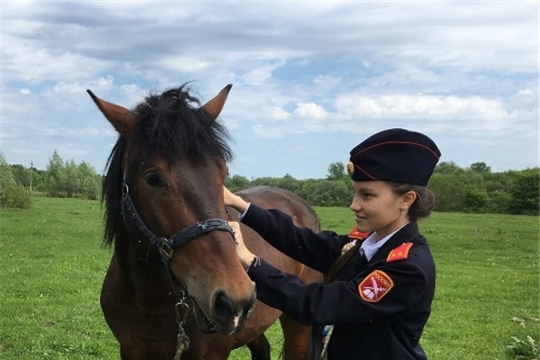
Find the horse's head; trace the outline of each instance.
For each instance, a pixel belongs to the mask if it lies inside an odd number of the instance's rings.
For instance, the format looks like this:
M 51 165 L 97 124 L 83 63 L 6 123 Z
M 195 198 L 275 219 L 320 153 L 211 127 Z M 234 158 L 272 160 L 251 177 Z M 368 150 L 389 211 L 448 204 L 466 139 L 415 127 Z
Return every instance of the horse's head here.
M 122 230 L 132 243 L 132 249 L 141 249 L 141 258 L 148 262 L 163 260 L 177 282 L 192 298 L 199 327 L 203 331 L 227 334 L 242 329 L 255 300 L 254 286 L 248 277 L 235 253 L 234 240 L 226 221 L 226 212 L 223 200 L 223 186 L 227 171 L 226 161 L 230 158 L 231 152 L 226 142 L 227 132 L 216 120 L 224 104 L 231 84 L 203 106 L 183 86 L 147 98 L 132 111 L 100 99 L 88 91 L 100 110 L 119 133 L 119 138 L 109 158 L 103 189 L 103 196 L 106 203 L 106 218 L 105 241 L 110 244 Z

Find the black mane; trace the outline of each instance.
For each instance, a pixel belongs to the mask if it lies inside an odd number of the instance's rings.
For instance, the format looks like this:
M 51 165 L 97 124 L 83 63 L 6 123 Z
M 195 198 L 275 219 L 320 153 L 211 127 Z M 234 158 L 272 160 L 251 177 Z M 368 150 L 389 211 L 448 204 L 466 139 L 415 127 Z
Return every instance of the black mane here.
M 206 114 L 200 107 L 200 101 L 190 94 L 185 84 L 180 87 L 168 90 L 161 94 L 151 94 L 133 110 L 138 118 L 135 130 L 135 136 L 144 156 L 154 153 L 158 153 L 171 159 L 180 154 L 186 155 L 192 161 L 203 161 L 206 157 L 213 156 L 221 157 L 228 161 L 232 158 L 232 152 L 227 143 L 229 136 L 224 126 Z M 102 186 L 102 202 L 106 204 L 104 219 L 105 224 L 104 245 L 111 245 L 117 233 L 117 226 L 121 216 L 121 196 L 123 175 L 122 160 L 126 144 L 126 139 L 120 135 L 107 161 L 106 172 Z

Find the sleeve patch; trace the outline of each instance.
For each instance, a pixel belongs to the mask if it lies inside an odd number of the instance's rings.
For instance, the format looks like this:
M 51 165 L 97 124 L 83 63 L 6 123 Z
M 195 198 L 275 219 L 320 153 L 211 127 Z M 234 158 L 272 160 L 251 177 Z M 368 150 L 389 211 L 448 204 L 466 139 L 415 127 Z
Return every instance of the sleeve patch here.
M 390 292 L 394 285 L 394 283 L 388 274 L 380 270 L 375 270 L 367 276 L 358 286 L 358 291 L 360 296 L 364 301 L 372 303 L 379 302 L 384 296 Z
M 390 252 L 387 257 L 387 262 L 389 262 L 407 259 L 410 250 L 414 243 L 410 242 L 406 242 L 397 247 Z

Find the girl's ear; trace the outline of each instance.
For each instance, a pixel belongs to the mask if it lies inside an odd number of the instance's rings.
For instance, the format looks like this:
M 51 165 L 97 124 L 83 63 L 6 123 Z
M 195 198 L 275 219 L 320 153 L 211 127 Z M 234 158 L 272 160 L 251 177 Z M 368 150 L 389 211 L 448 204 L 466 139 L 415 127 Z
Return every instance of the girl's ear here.
M 401 201 L 401 209 L 404 210 L 408 210 L 409 207 L 413 204 L 417 197 L 417 193 L 414 191 L 409 191 L 403 195 Z

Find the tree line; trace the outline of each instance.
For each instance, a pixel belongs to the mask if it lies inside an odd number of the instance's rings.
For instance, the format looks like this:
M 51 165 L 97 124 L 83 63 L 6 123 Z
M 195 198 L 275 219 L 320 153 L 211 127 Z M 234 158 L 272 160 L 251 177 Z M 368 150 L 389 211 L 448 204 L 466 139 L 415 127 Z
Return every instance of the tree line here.
M 95 200 L 101 196 L 101 184 L 102 178 L 91 165 L 85 162 L 77 164 L 72 160 L 66 161 L 62 159 L 55 150 L 48 163 L 46 170 L 39 170 L 32 166 L 27 168 L 19 164 L 9 165 L 0 153 L 0 207 L 29 208 L 31 204 L 31 195 L 37 193 L 52 197 L 75 197 Z
M 483 162 L 473 163 L 469 168 L 462 168 L 452 162 L 443 162 L 438 164 L 427 187 L 435 194 L 435 211 L 444 212 L 487 213 L 530 215 L 539 215 L 540 204 L 539 200 L 540 178 L 540 168 L 536 167 L 518 171 L 492 172 L 490 167 Z M 350 178 L 346 173 L 344 164 L 337 162 L 329 164 L 328 173 L 325 179 L 316 179 L 298 180 L 287 174 L 281 178 L 258 178 L 251 181 L 242 176 L 236 175 L 226 180 L 226 185 L 232 189 L 258 185 L 277 186 L 291 191 L 306 199 L 312 206 L 349 206 L 352 199 L 353 190 Z
M 452 162 L 443 162 L 438 164 L 427 187 L 434 193 L 436 200 L 435 211 L 444 212 L 489 213 L 531 215 L 539 215 L 540 168 L 536 167 L 518 171 L 492 172 L 490 167 L 484 162 L 473 163 L 469 168 L 462 168 Z M 31 166 L 27 168 L 19 164 L 9 165 L 0 153 L 0 206 L 25 208 L 31 206 L 31 194 L 38 193 L 54 197 L 75 197 L 91 199 L 100 199 L 102 177 L 92 166 L 84 162 L 77 164 L 72 160 L 63 160 L 55 150 L 45 170 L 39 170 Z M 299 180 L 287 174 L 280 178 L 264 177 L 250 180 L 243 176 L 237 175 L 226 178 L 225 185 L 231 189 L 262 185 L 279 187 L 292 191 L 305 199 L 313 206 L 335 206 L 344 207 L 349 206 L 353 193 L 352 184 L 343 164 L 339 162 L 329 164 L 327 176 L 322 179 L 309 179 Z

